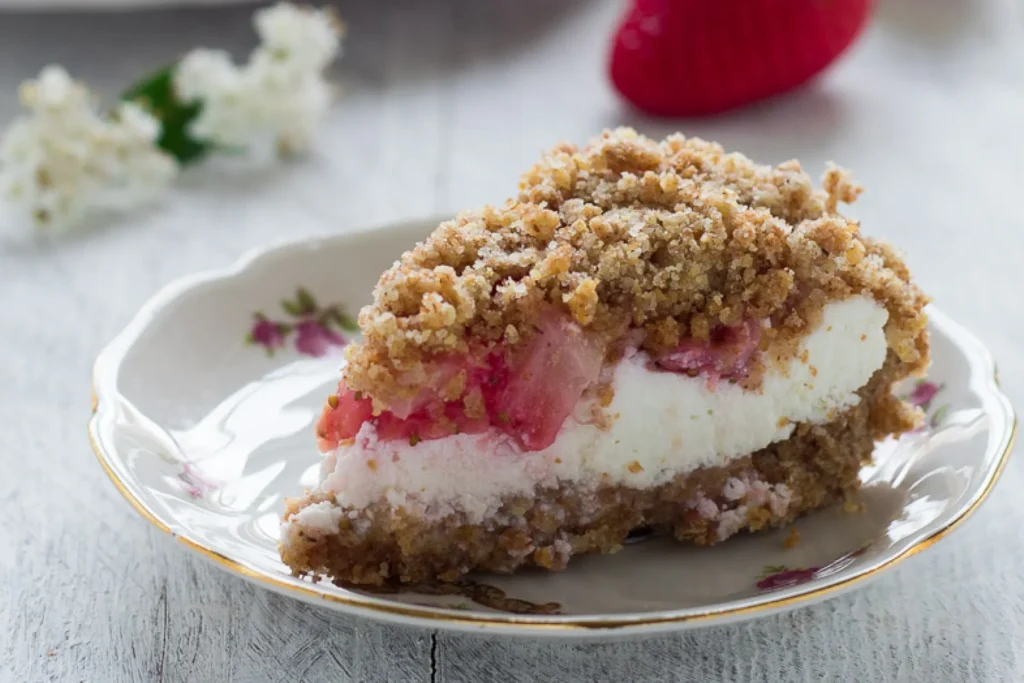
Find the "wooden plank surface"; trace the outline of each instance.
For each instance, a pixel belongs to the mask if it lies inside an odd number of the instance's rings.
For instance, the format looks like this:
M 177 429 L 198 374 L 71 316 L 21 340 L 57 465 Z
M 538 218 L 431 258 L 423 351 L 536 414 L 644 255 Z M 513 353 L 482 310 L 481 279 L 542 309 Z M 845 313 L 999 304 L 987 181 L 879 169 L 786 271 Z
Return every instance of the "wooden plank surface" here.
M 179 275 L 226 263 L 251 246 L 288 234 L 323 233 L 503 199 L 540 150 L 562 139 L 581 141 L 604 127 L 626 122 L 656 136 L 680 128 L 772 163 L 797 155 L 815 175 L 829 158 L 851 167 L 869 190 L 853 212 L 868 230 L 904 246 L 919 280 L 944 309 L 976 330 L 998 356 L 1004 384 L 1016 403 L 1024 396 L 1024 305 L 1024 217 L 1019 200 L 1024 177 L 1024 11 L 1016 0 L 883 0 L 872 31 L 825 82 L 783 101 L 715 120 L 681 123 L 646 120 L 620 105 L 606 86 L 603 67 L 607 37 L 623 3 L 574 0 L 353 0 L 339 4 L 351 32 L 338 73 L 346 93 L 326 128 L 320 153 L 311 160 L 238 175 L 207 169 L 190 172 L 160 210 L 50 246 L 0 242 L 0 405 L 5 415 L 0 462 L 0 678 L 4 681 L 615 681 L 724 680 L 997 681 L 1018 679 L 1024 662 L 1024 548 L 1021 537 L 1023 467 L 1014 460 L 990 502 L 955 536 L 860 591 L 789 615 L 641 641 L 587 644 L 488 639 L 377 625 L 307 606 L 247 585 L 192 556 L 137 518 L 105 478 L 85 443 L 90 366 L 96 353 L 156 288 Z M 60 62 L 111 97 L 131 78 L 195 45 L 225 46 L 243 55 L 253 44 L 248 7 L 115 14 L 0 14 L 0 121 L 15 113 L 15 85 L 48 62 Z

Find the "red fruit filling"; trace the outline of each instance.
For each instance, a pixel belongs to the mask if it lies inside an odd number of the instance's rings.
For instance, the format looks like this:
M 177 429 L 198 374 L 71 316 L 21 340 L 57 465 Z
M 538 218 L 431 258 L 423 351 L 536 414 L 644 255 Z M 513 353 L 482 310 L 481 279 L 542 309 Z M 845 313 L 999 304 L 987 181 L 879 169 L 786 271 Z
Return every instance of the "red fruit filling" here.
M 333 449 L 341 441 L 354 438 L 365 421 L 375 425 L 378 440 L 404 439 L 413 444 L 458 433 L 480 433 L 494 428 L 513 438 L 524 451 L 542 450 L 552 443 L 562 425 L 572 412 L 586 388 L 598 379 L 605 353 L 600 343 L 562 315 L 549 315 L 542 320 L 537 331 L 524 346 L 506 354 L 499 349 L 477 356 L 441 359 L 434 363 L 425 389 L 412 399 L 395 405 L 378 416 L 373 416 L 371 399 L 339 385 L 339 395 L 331 398 L 318 425 L 321 450 Z M 443 401 L 438 391 L 462 371 L 466 372 L 464 397 L 456 401 Z
M 747 376 L 753 359 L 759 348 L 761 329 L 760 320 L 749 320 L 734 327 L 721 326 L 713 330 L 709 340 L 685 339 L 674 349 L 656 358 L 653 365 L 659 369 L 691 375 L 705 375 L 710 385 L 714 386 L 720 379 L 741 380 Z
M 370 398 L 339 384 L 339 393 L 330 399 L 317 426 L 321 450 L 337 448 L 338 443 L 355 437 L 365 422 L 373 423 L 378 440 L 408 440 L 411 444 L 461 433 L 476 434 L 494 429 L 511 437 L 523 451 L 539 451 L 551 445 L 565 420 L 572 414 L 584 391 L 599 379 L 605 352 L 600 342 L 563 316 L 554 314 L 545 317 L 528 343 L 505 354 L 501 348 L 457 358 L 439 358 L 432 365 L 424 389 L 413 398 L 392 405 L 390 409 L 374 417 Z M 735 327 L 716 329 L 709 341 L 685 340 L 673 350 L 656 358 L 652 365 L 658 369 L 692 375 L 704 374 L 712 385 L 720 379 L 741 379 L 745 377 L 760 340 L 760 322 L 751 321 Z M 455 401 L 444 401 L 440 390 L 464 370 L 466 375 L 463 397 Z

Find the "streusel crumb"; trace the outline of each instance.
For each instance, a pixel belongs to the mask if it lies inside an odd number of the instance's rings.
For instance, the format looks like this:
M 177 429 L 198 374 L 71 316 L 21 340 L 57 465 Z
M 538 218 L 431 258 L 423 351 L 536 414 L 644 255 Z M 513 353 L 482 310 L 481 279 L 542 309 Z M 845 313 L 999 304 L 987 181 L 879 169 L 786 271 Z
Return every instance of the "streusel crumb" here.
M 645 329 L 644 347 L 655 352 L 672 347 L 685 337 L 704 339 L 719 325 L 730 326 L 751 318 L 771 319 L 761 347 L 796 339 L 815 326 L 825 304 L 859 294 L 869 295 L 888 309 L 887 342 L 910 371 L 922 370 L 927 354 L 925 296 L 911 283 L 904 262 L 890 246 L 859 235 L 858 223 L 837 213 L 838 203 L 854 201 L 861 190 L 844 171 L 830 165 L 818 191 L 796 160 L 773 167 L 758 165 L 739 153 L 726 154 L 718 144 L 674 134 L 659 143 L 622 128 L 605 132 L 584 148 L 560 144 L 523 176 L 518 197 L 499 207 L 487 206 L 444 223 L 382 275 L 373 300 L 359 315 L 365 341 L 348 347 L 344 381 L 349 388 L 373 396 L 375 412 L 420 390 L 431 358 L 501 343 L 510 348 L 530 337 L 540 313 L 555 306 L 611 343 L 630 327 Z

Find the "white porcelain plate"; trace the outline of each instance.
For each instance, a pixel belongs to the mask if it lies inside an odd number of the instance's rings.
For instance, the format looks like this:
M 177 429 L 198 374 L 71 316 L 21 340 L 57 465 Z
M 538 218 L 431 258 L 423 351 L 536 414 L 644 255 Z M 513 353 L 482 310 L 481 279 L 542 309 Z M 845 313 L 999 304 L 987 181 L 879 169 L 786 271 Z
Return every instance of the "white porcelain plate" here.
M 278 592 L 354 614 L 434 628 L 585 637 L 666 631 L 762 615 L 808 603 L 856 586 L 939 539 L 969 515 L 987 495 L 1008 458 L 1016 425 L 1011 407 L 997 386 L 991 356 L 971 334 L 932 307 L 933 363 L 930 378 L 902 389 L 930 415 L 927 429 L 878 445 L 876 465 L 863 469 L 862 511 L 824 510 L 797 521 L 800 542 L 787 550 L 789 530 L 738 537 L 713 548 L 694 548 L 657 538 L 632 543 L 616 555 L 575 558 L 565 573 L 524 572 L 513 576 L 478 575 L 456 590 L 374 594 L 293 577 L 277 554 L 278 524 L 285 500 L 314 485 L 320 459 L 311 426 L 337 379 L 345 317 L 367 302 L 379 273 L 438 222 L 421 220 L 375 230 L 295 242 L 256 251 L 228 269 L 187 278 L 162 290 L 100 355 L 95 365 L 95 411 L 88 430 L 97 456 L 117 487 L 144 518 L 223 568 Z

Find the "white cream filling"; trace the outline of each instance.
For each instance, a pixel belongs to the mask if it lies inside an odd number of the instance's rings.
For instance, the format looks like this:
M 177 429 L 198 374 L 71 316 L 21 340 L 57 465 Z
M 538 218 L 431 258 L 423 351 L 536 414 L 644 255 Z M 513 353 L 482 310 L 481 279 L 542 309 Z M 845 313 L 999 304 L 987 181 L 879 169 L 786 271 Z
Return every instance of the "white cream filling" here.
M 539 452 L 521 453 L 510 439 L 496 433 L 458 435 L 411 445 L 403 441 L 378 442 L 372 426 L 364 425 L 353 445 L 340 447 L 324 459 L 320 489 L 336 492 L 339 505 L 359 508 L 384 498 L 392 505 L 424 516 L 440 516 L 459 509 L 475 522 L 495 512 L 503 496 L 530 493 L 538 486 L 570 481 L 582 486 L 622 484 L 638 488 L 655 486 L 701 466 L 722 465 L 789 436 L 798 422 L 821 423 L 859 402 L 856 393 L 882 365 L 888 351 L 883 331 L 888 312 L 871 299 L 859 296 L 826 306 L 822 323 L 802 340 L 801 349 L 785 368 L 768 368 L 760 391 L 747 391 L 735 384 L 720 382 L 712 391 L 705 378 L 650 370 L 645 354 L 637 354 L 618 363 L 613 378 L 614 398 L 606 410 L 614 419 L 606 429 L 568 419 L 551 446 Z M 326 509 L 309 507 L 292 518 L 298 525 L 320 527 L 334 518 Z

